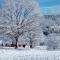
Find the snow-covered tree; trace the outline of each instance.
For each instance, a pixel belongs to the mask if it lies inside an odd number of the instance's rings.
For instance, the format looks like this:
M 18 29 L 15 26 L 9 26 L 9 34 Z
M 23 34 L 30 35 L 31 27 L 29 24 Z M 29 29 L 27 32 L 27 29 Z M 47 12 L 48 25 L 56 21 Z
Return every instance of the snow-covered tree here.
M 52 34 L 48 35 L 46 42 L 49 50 L 56 50 L 58 46 L 60 43 L 60 36 L 55 33 L 50 33 Z
M 3 6 L 1 13 L 2 12 L 1 17 L 0 21 L 1 19 L 0 25 L 1 23 L 0 27 L 1 29 L 0 28 L 1 32 L 4 32 L 4 35 L 8 37 L 13 40 L 15 40 L 16 44 L 15 48 L 17 48 L 17 43 L 19 39 L 19 37 L 24 35 L 25 34 L 27 33 L 25 32 L 35 31 L 35 27 L 36 29 L 38 25 L 39 26 L 40 10 L 39 12 L 39 9 L 38 4 L 35 4 L 37 3 L 31 0 L 5 0 L 4 8 Z M 1 30 L 2 28 L 4 30 Z M 2 22 L 2 20 L 3 20 L 3 21 Z M 33 33 L 32 32 L 32 34 L 33 34 Z

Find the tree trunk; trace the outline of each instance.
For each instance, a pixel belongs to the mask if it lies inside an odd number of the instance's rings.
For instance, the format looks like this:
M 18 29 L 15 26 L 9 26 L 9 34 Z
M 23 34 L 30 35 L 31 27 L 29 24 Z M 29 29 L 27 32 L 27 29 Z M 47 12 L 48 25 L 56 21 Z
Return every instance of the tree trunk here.
M 32 48 L 32 42 L 33 42 L 31 38 L 30 43 L 30 48 Z
M 31 44 L 30 47 L 31 48 L 33 48 Z
M 18 44 L 17 46 L 18 41 L 18 37 L 15 37 L 16 41 L 15 48 L 18 48 Z

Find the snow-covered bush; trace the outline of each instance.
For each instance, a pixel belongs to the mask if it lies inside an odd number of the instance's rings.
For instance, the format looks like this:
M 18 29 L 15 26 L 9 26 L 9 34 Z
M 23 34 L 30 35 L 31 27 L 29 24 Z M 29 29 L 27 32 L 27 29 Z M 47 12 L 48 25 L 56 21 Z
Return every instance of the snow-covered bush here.
M 56 33 L 54 33 L 50 34 L 47 38 L 47 44 L 48 48 L 46 49 L 52 50 L 56 50 L 58 46 L 60 43 L 60 36 L 55 34 Z
M 35 49 L 40 50 L 47 50 L 47 46 L 36 46 Z

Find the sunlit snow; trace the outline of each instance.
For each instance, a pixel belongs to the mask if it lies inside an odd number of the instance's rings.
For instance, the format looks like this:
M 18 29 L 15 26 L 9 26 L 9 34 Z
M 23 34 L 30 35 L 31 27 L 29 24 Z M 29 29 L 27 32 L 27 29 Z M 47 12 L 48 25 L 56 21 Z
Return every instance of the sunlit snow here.
M 4 49 L 0 49 L 0 60 L 60 60 L 60 51 L 50 51 L 44 50 L 30 49 L 12 49 L 6 48 Z

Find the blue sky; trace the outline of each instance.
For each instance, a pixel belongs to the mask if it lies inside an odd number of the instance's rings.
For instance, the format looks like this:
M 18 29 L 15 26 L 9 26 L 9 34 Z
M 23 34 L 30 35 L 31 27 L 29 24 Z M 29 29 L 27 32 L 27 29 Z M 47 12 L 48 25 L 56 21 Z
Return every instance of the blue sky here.
M 52 6 L 59 5 L 60 4 L 60 0 L 39 0 L 39 3 L 41 7 L 46 7 L 49 6 L 47 7 Z
M 60 0 L 36 0 L 38 1 L 40 6 L 42 7 L 46 7 L 49 6 L 47 7 L 51 6 L 60 5 Z M 4 0 L 0 0 L 0 6 L 2 4 Z
M 4 1 L 5 0 L 0 0 L 0 8 L 2 8 Z
M 41 10 L 43 14 L 47 14 L 48 12 L 46 11 L 50 11 L 46 8 L 44 7 L 51 7 L 60 5 L 60 0 L 37 0 Z M 53 8 L 52 13 L 56 14 L 59 13 L 60 13 L 60 9 L 56 9 L 54 10 Z M 2 0 L 0 0 L 0 8 L 2 8 L 4 1 Z
M 60 8 L 58 6 L 60 5 L 60 0 L 38 0 L 39 3 L 39 5 L 43 14 L 60 14 Z M 51 8 L 50 10 L 48 9 L 49 6 Z M 55 6 L 56 6 L 56 7 Z M 52 8 L 51 7 L 52 7 Z M 55 8 L 54 7 L 55 7 Z M 58 8 L 57 7 L 58 7 Z M 50 13 L 49 13 L 50 12 Z

